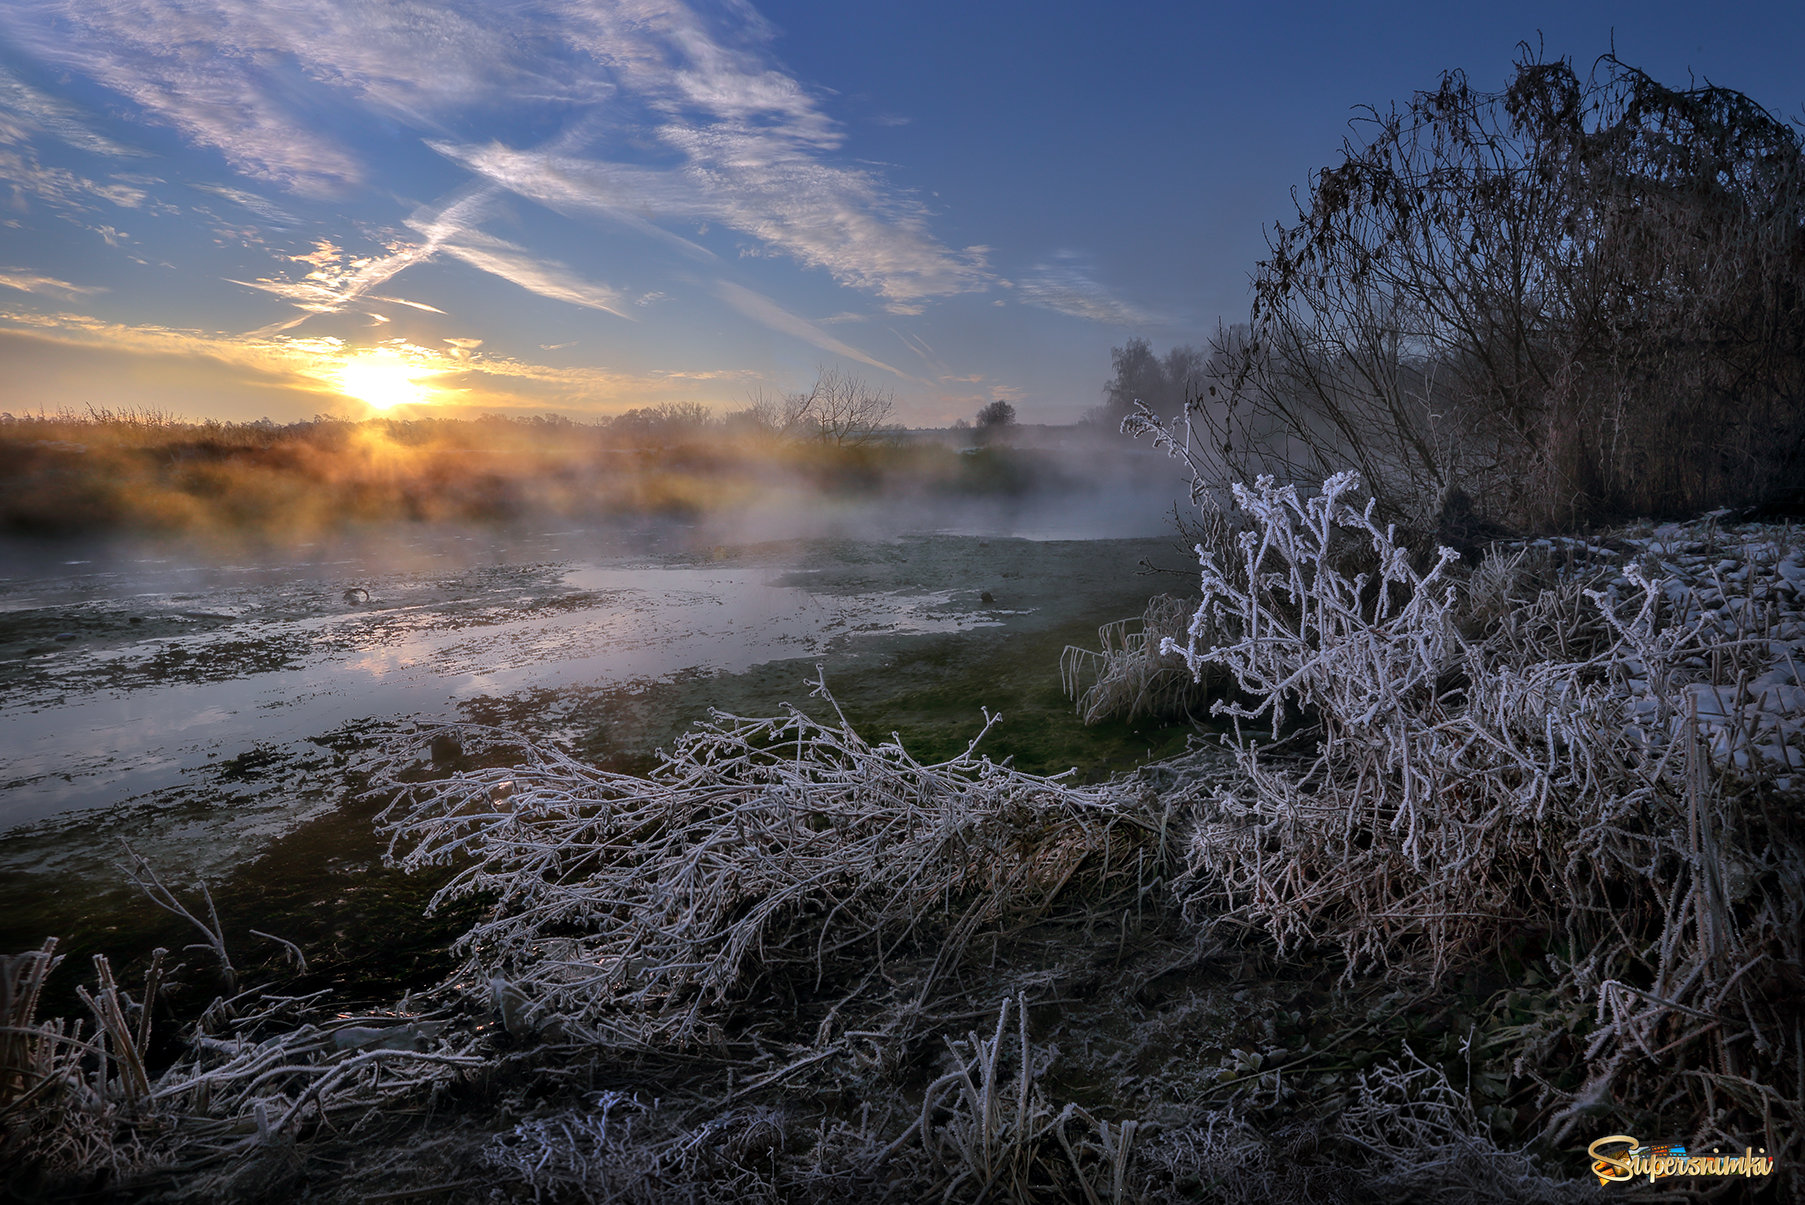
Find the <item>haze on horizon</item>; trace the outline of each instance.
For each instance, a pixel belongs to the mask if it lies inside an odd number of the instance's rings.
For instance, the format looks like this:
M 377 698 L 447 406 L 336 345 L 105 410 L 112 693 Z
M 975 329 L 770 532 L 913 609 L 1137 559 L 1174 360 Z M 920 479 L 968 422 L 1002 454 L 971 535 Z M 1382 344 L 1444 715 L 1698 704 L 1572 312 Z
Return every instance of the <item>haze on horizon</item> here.
M 1460 13 L 1403 3 L 1356 15 L 1327 6 L 1139 6 L 923 3 L 890 10 L 812 0 L 687 5 L 680 0 L 268 4 L 239 0 L 12 0 L 0 17 L 0 412 L 143 408 L 225 420 L 399 411 L 558 413 L 580 418 L 680 400 L 733 410 L 755 392 L 803 388 L 820 364 L 838 364 L 895 393 L 902 422 L 940 426 L 1001 398 L 1026 422 L 1069 422 L 1098 402 L 1112 347 L 1132 337 L 1193 343 L 1245 313 L 1247 275 L 1311 171 L 1332 161 L 1357 107 L 1390 104 L 1459 67 L 1483 90 L 1500 87 L 1521 38 L 1585 67 L 1607 50 L 1667 83 L 1707 80 L 1741 90 L 1782 117 L 1799 118 L 1805 9 L 1772 2 L 1707 13 L 1701 6 L 1570 3 Z

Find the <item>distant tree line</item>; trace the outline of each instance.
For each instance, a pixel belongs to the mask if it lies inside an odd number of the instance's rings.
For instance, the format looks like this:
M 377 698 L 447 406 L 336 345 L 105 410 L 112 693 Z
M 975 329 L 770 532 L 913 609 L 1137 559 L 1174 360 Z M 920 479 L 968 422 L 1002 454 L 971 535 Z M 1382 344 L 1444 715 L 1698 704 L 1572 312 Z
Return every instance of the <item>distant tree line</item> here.
M 1805 501 L 1805 162 L 1799 131 L 1728 87 L 1670 88 L 1608 55 L 1583 79 L 1567 60 L 1548 61 L 1524 47 L 1506 90 L 1479 93 L 1456 71 L 1400 109 L 1368 112 L 1337 165 L 1316 173 L 1292 223 L 1276 226 L 1256 275 L 1250 323 L 1219 333 L 1206 357 L 1185 346 L 1158 357 L 1143 339 L 1116 349 L 1101 415 L 1144 430 L 1157 422 L 1184 447 L 1201 479 L 1218 482 L 1269 472 L 1300 481 L 1355 467 L 1393 516 L 1430 520 L 1458 510 L 1519 529 L 1554 529 L 1630 517 L 1687 514 L 1713 506 Z

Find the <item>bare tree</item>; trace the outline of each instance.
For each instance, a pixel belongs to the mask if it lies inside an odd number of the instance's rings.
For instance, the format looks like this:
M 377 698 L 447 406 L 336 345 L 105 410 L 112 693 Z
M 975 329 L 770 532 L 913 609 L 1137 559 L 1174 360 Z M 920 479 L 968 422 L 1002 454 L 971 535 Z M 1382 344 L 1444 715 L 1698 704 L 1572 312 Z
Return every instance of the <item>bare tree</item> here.
M 817 441 L 839 447 L 862 446 L 887 437 L 893 429 L 887 422 L 894 406 L 894 396 L 840 369 L 821 366 L 815 383 L 808 391 L 773 397 L 761 391 L 752 396 L 748 409 L 742 413 L 748 422 L 774 435 L 794 440 Z
M 808 398 L 807 414 L 822 442 L 841 447 L 865 445 L 886 437 L 891 430 L 888 420 L 894 406 L 893 394 L 887 390 L 880 390 L 838 368 L 822 367 Z
M 703 404 L 691 402 L 677 402 L 627 410 L 609 420 L 607 425 L 610 435 L 618 442 L 637 447 L 667 447 L 699 440 L 716 422 L 712 412 Z
M 813 437 L 818 432 L 812 417 L 813 392 L 773 396 L 760 389 L 749 400 L 749 407 L 740 414 L 753 426 L 771 435 L 787 438 Z
M 1518 526 L 1543 527 L 1780 499 L 1805 488 L 1805 161 L 1799 133 L 1739 93 L 1720 87 L 1673 90 L 1609 56 L 1586 79 L 1525 49 L 1504 92 L 1477 93 L 1457 71 L 1400 110 L 1370 111 L 1339 165 L 1317 174 L 1293 224 L 1277 226 L 1257 275 L 1249 333 L 1215 350 L 1228 369 L 1186 404 L 1187 444 L 1239 477 L 1258 470 L 1317 480 L 1355 467 L 1392 515 L 1430 519 L 1469 497 L 1481 516 Z M 1118 356 L 1118 377 L 1144 359 Z

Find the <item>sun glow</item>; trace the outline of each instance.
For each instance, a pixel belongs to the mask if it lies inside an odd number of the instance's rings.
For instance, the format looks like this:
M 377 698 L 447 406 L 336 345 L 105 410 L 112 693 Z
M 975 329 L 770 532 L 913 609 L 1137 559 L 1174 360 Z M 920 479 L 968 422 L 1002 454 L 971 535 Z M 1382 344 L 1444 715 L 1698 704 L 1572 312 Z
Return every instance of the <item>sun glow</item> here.
M 394 354 L 381 353 L 346 360 L 338 370 L 337 388 L 339 392 L 362 401 L 377 410 L 387 410 L 397 405 L 430 402 L 435 391 L 417 379 L 425 370 Z

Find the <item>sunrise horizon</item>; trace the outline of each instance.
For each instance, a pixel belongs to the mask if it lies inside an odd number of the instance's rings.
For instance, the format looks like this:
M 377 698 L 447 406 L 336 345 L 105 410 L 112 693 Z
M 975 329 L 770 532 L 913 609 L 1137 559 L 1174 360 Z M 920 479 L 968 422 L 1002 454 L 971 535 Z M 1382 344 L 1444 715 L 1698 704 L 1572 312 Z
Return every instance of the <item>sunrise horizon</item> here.
M 1245 320 L 1249 276 L 1310 173 L 1331 162 L 1364 105 L 1384 109 L 1459 68 L 1482 90 L 1502 87 L 1523 39 L 1583 71 L 1608 51 L 1662 79 L 1734 86 L 1784 117 L 1801 102 L 1782 47 L 1802 18 L 1778 6 L 1710 19 L 1681 6 L 1628 21 L 1609 4 L 1433 20 L 1405 5 L 1358 22 L 1326 13 L 1294 29 L 1279 15 L 1173 9 L 1105 19 L 1076 8 L 1049 22 L 1021 5 L 878 16 L 818 4 L 444 7 L 372 17 L 331 3 L 276 14 L 243 0 L 78 7 L 46 0 L 0 12 L 0 173 L 12 186 L 0 229 L 0 412 L 146 409 L 200 421 L 485 412 L 593 417 L 686 401 L 723 413 L 803 387 L 824 366 L 856 373 L 892 394 L 906 426 L 942 427 L 1000 400 L 1028 422 L 1072 423 L 1099 402 L 1114 348 L 1139 337 L 1158 347 L 1204 344 L 1220 324 Z

